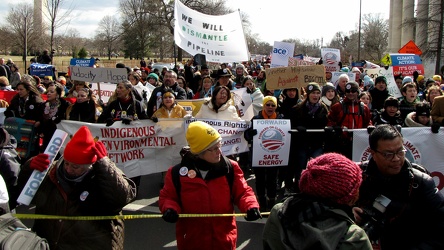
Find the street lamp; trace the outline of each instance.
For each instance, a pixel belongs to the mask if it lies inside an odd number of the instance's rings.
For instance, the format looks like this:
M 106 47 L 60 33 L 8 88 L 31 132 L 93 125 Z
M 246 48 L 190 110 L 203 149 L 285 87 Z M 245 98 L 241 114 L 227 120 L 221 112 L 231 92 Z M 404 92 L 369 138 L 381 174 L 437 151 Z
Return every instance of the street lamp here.
M 359 19 L 359 23 L 358 40 L 358 61 L 360 61 L 360 57 L 361 43 L 361 18 L 362 20 L 361 16 L 362 4 L 362 0 L 360 0 L 360 4 Z

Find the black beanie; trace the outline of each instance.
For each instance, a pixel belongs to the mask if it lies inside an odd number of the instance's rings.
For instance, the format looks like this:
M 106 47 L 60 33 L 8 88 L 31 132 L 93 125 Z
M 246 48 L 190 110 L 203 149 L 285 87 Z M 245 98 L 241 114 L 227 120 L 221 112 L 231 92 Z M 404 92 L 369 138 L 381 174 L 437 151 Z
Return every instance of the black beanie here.
M 375 80 L 375 85 L 380 82 L 383 81 L 387 86 L 387 78 L 384 76 L 378 76 Z
M 399 102 L 396 98 L 392 97 L 388 97 L 385 101 L 384 104 L 384 108 L 387 108 L 389 106 L 397 107 L 399 110 Z

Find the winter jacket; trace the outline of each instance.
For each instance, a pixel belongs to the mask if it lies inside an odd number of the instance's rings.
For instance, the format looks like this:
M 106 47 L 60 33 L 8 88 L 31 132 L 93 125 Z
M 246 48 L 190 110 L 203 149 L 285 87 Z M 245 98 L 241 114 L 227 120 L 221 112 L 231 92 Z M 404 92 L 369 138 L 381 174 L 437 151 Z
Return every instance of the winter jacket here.
M 384 103 L 387 98 L 391 96 L 389 93 L 390 92 L 386 89 L 383 91 L 381 91 L 375 88 L 372 88 L 369 92 L 372 98 L 372 100 L 371 105 L 373 110 L 380 111 L 384 108 Z
M 372 124 L 371 119 L 371 114 L 369 108 L 358 100 L 356 101 L 351 101 L 344 97 L 344 100 L 340 102 L 335 104 L 332 106 L 328 116 L 328 126 L 336 126 L 345 127 L 349 129 L 365 128 Z M 347 112 L 344 115 L 344 110 Z M 343 105 L 346 105 L 344 109 Z
M 97 120 L 102 111 L 102 108 L 93 101 L 91 99 L 90 101 L 86 101 L 82 103 L 77 103 L 72 104 L 67 108 L 66 113 L 66 119 L 69 120 L 86 122 L 91 123 L 95 123 Z
M 152 92 L 147 105 L 147 115 L 149 119 L 157 109 L 158 107 L 158 100 L 159 102 L 159 107 L 161 102 L 163 93 L 164 93 L 167 86 L 163 85 L 160 86 L 155 88 Z M 175 92 L 176 96 L 176 100 L 185 100 L 187 99 L 187 95 L 185 90 L 179 86 L 176 82 L 173 86 L 169 87 Z
M 370 161 L 360 164 L 363 171 L 363 181 L 360 188 L 359 198 L 357 205 L 363 208 L 372 208 L 375 200 L 378 196 L 383 195 L 391 200 L 382 216 L 373 216 L 378 219 L 379 225 L 383 222 L 380 241 L 382 250 L 391 249 L 444 249 L 444 238 L 441 236 L 444 231 L 444 198 L 441 192 L 439 192 L 432 177 L 425 173 L 419 170 L 415 167 L 406 159 L 401 169 L 400 173 L 392 176 L 383 176 L 379 171 L 375 161 L 371 158 Z
M 333 250 L 355 250 L 359 249 L 364 250 L 372 250 L 371 244 L 363 229 L 357 226 L 346 212 L 345 209 L 351 210 L 349 207 L 345 208 L 335 204 L 330 203 L 302 194 L 296 194 L 286 199 L 283 203 L 279 203 L 274 206 L 265 225 L 263 233 L 263 244 L 265 250 L 278 250 L 295 249 L 302 250 L 307 249 L 320 250 L 324 249 Z
M 405 98 L 401 98 L 399 104 L 399 110 L 401 113 L 401 117 L 404 121 L 405 119 L 409 113 L 416 111 L 416 104 L 420 103 L 419 102 L 419 98 L 415 99 L 416 100 L 412 102 L 408 102 Z
M 297 129 L 298 126 L 302 126 L 306 129 L 324 129 L 327 124 L 328 108 L 323 102 L 319 102 L 319 108 L 311 115 L 305 101 L 292 108 L 290 119 L 292 129 Z M 322 147 L 324 143 L 324 139 L 325 135 L 319 132 L 305 133 L 296 133 L 292 135 L 292 145 L 296 148 L 300 148 L 307 149 L 309 148 L 314 149 Z
M 373 119 L 373 125 L 377 126 L 378 125 L 384 124 L 397 125 L 403 126 L 404 122 L 401 117 L 399 111 L 394 115 L 396 116 L 389 116 L 387 112 L 384 109 L 379 112 L 378 111 Z
M 113 119 L 114 121 L 118 121 L 122 120 L 122 111 L 126 111 L 127 118 L 135 120 L 134 114 L 137 113 L 137 119 L 141 120 L 143 119 L 147 119 L 147 116 L 143 108 L 143 104 L 139 101 L 135 100 L 134 102 L 132 99 L 128 102 L 123 102 L 117 99 L 107 105 L 105 109 L 99 117 L 97 123 L 105 123 L 109 118 Z
M 405 121 L 404 123 L 406 127 L 430 127 L 432 125 L 431 122 L 432 121 L 431 116 L 427 125 L 424 125 L 416 121 L 415 122 L 414 116 L 416 116 L 416 111 L 409 113 L 405 119 Z
M 26 100 L 22 101 L 17 93 L 12 99 L 8 108 L 6 109 L 5 114 L 6 117 L 13 117 L 22 118 L 26 120 L 30 120 L 37 121 L 40 117 L 43 112 L 43 101 L 41 97 L 33 96 L 29 96 Z
M 231 104 L 232 102 L 233 101 L 229 100 L 219 108 L 217 114 L 213 108 L 213 104 L 211 103 L 209 99 L 204 103 L 202 104 L 200 109 L 196 115 L 195 118 L 216 119 L 221 120 L 236 121 L 240 121 L 241 119 L 238 114 L 236 108 Z
M 168 209 L 172 209 L 176 211 L 180 214 L 225 214 L 234 212 L 234 204 L 238 207 L 241 212 L 245 212 L 249 209 L 259 207 L 252 189 L 246 182 L 244 178 L 243 173 L 237 162 L 230 160 L 234 174 L 232 186 L 230 187 L 226 176 L 229 169 L 223 158 L 219 164 L 211 166 L 204 179 L 199 169 L 203 164 L 208 167 L 208 163 L 202 160 L 181 164 L 187 167 L 187 172 L 195 171 L 196 175 L 190 178 L 186 173 L 180 176 L 181 189 L 179 202 L 178 195 L 172 177 L 172 168 L 169 169 L 165 178 L 165 184 L 163 188 L 160 192 L 159 201 L 159 209 L 163 213 Z M 179 218 L 176 227 L 176 232 L 177 246 L 179 250 L 188 249 L 236 249 L 237 229 L 235 217 L 209 217 Z
M 171 111 L 168 111 L 165 106 L 161 106 L 153 115 L 152 117 L 161 118 L 183 118 L 187 113 L 181 105 L 177 104 L 175 104 Z
M 61 177 L 61 168 L 63 168 L 63 159 L 54 162 L 35 195 L 32 202 L 36 206 L 35 213 L 39 214 L 65 216 L 111 216 L 121 214 L 122 208 L 133 200 L 136 195 L 136 185 L 122 173 L 109 158 L 105 157 L 94 164 L 92 169 L 81 182 L 61 181 L 66 178 Z M 122 219 L 114 219 L 112 220 L 36 220 L 32 228 L 39 236 L 47 239 L 52 250 L 61 249 L 67 250 L 88 249 L 105 249 L 110 250 L 123 249 L 124 243 L 124 224 Z M 24 164 L 23 175 L 28 176 L 31 172 L 29 168 L 30 160 Z

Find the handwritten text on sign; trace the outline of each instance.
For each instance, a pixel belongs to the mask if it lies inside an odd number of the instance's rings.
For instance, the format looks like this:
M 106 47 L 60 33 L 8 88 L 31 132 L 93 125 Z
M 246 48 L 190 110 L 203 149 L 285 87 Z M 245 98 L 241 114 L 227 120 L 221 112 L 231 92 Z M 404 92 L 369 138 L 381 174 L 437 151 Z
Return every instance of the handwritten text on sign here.
M 89 82 L 105 82 L 118 83 L 124 80 L 127 80 L 127 72 L 125 68 L 95 68 L 85 67 L 71 66 L 71 79 L 74 80 Z
M 267 79 L 267 89 L 278 89 L 295 88 L 306 87 L 308 83 L 312 82 L 316 82 L 322 85 L 325 83 L 325 69 L 323 65 L 315 65 L 313 66 L 305 66 L 287 67 L 283 67 L 266 69 Z

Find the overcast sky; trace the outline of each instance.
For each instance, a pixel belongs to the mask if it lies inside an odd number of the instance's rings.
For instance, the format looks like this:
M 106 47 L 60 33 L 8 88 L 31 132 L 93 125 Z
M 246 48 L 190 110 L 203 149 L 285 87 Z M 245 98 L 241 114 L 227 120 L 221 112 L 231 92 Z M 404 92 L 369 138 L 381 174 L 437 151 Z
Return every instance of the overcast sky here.
M 362 1 L 362 16 L 365 14 L 380 14 L 382 18 L 388 19 L 390 0 L 384 0 L 293 0 L 227 0 L 226 5 L 234 10 L 239 9 L 247 14 L 252 25 L 251 28 L 254 33 L 259 33 L 261 41 L 266 41 L 272 45 L 274 41 L 281 41 L 282 39 L 295 38 L 303 40 L 308 40 L 323 39 L 324 44 L 329 42 L 333 38 L 335 33 L 339 31 L 347 33 L 352 30 L 357 30 L 359 19 L 359 9 L 360 1 Z M 78 0 L 72 1 L 75 9 L 72 14 L 74 17 L 69 26 L 59 30 L 59 32 L 65 32 L 71 28 L 76 29 L 82 37 L 93 37 L 97 28 L 99 21 L 106 15 L 119 15 L 118 10 L 119 0 Z M 33 0 L 2 0 L 0 6 L 0 15 L 4 21 L 11 5 L 19 3 L 33 3 Z M 71 0 L 65 1 L 69 4 Z

